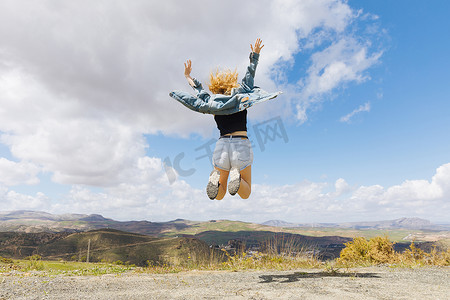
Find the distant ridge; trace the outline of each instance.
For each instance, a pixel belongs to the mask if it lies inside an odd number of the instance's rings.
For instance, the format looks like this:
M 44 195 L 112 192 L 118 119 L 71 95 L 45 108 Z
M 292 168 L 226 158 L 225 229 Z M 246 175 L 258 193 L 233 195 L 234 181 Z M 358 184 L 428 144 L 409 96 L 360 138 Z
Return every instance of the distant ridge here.
M 194 225 L 202 223 L 179 218 L 166 222 L 153 222 L 144 220 L 134 221 L 117 221 L 98 214 L 53 214 L 41 211 L 21 210 L 16 211 L 0 211 L 0 232 L 23 232 L 34 233 L 41 232 L 84 231 L 104 228 L 108 228 L 130 232 L 157 236 L 169 231 L 179 231 L 190 227 Z M 450 230 L 450 225 L 439 225 L 433 224 L 428 220 L 417 218 L 405 218 L 392 220 L 361 222 L 331 223 L 294 223 L 281 220 L 274 220 L 266 221 L 260 225 L 275 228 L 295 228 L 299 227 L 318 228 L 343 228 L 366 229 L 413 229 L 436 230 Z
M 10 211 L 0 212 L 0 221 L 17 220 L 29 219 L 36 220 L 59 221 L 73 221 L 80 220 L 91 221 L 89 220 L 96 221 L 101 221 L 110 220 L 112 219 L 107 219 L 100 215 L 96 214 L 87 215 L 83 214 L 66 214 L 56 215 L 45 212 L 40 211 L 22 210 L 16 211 Z
M 279 227 L 285 227 L 289 228 L 298 227 L 325 227 L 344 228 L 367 229 L 420 229 L 441 230 L 445 230 L 450 228 L 450 226 L 433 224 L 428 220 L 415 217 L 409 218 L 404 217 L 399 219 L 379 221 L 357 222 L 335 223 L 293 223 L 287 222 L 280 220 L 271 220 L 261 223 L 263 225 Z
M 43 232 L 84 231 L 104 228 L 108 228 L 130 232 L 151 235 L 157 235 L 164 231 L 175 229 L 179 230 L 187 227 L 190 222 L 179 219 L 174 221 L 166 222 L 134 221 L 128 221 L 124 222 L 118 221 L 104 217 L 98 214 L 64 214 L 56 215 L 40 211 L 21 210 L 17 211 L 8 211 L 0 212 L 0 232 L 19 232 L 32 233 Z
M 81 218 L 78 220 L 87 221 L 106 221 L 110 220 L 110 221 L 113 219 L 107 219 L 100 215 L 96 214 L 92 214 L 86 217 Z
M 281 220 L 270 220 L 260 224 L 268 226 L 283 227 L 297 227 L 297 224 L 283 221 Z

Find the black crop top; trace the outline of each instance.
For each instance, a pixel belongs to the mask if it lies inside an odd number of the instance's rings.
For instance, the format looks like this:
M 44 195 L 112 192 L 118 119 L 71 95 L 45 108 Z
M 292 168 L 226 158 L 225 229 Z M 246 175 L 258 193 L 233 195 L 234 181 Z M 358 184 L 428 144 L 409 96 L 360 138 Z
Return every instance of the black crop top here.
M 237 131 L 247 131 L 247 126 L 246 128 L 247 120 L 247 110 L 245 110 L 229 115 L 215 115 L 214 118 L 215 120 L 221 136 Z

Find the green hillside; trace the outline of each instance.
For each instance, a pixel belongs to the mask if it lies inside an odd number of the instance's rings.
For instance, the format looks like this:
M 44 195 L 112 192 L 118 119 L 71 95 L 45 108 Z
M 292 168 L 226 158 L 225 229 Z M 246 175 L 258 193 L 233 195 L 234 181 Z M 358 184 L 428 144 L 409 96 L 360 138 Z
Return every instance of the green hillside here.
M 28 234 L 28 238 L 16 239 L 14 233 L 0 234 L 0 241 L 4 241 L 0 247 L 0 255 L 6 257 L 22 258 L 32 255 L 40 255 L 43 259 L 58 260 L 87 260 L 89 246 L 89 262 L 96 262 L 104 261 L 109 262 L 121 261 L 125 263 L 140 265 L 155 264 L 182 264 L 192 261 L 209 260 L 211 253 L 209 246 L 204 242 L 193 238 L 178 237 L 161 238 L 109 229 L 102 229 L 70 234 L 47 242 L 40 234 Z M 8 241 L 14 239 L 13 243 Z

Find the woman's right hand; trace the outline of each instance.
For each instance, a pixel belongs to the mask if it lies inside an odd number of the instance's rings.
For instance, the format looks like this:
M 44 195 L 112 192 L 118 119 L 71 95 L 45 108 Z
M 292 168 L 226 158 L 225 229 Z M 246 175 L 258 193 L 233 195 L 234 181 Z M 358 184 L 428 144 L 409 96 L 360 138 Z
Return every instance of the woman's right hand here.
M 192 65 L 191 60 L 187 60 L 186 64 L 185 62 L 184 64 L 185 68 L 184 75 L 185 73 L 185 77 L 190 77 L 190 74 L 192 70 L 191 63 Z
M 184 73 L 186 78 L 188 82 L 191 87 L 195 88 L 196 86 L 194 82 L 194 81 L 190 75 L 190 74 L 192 70 L 192 66 L 191 60 L 187 60 L 186 64 L 185 62 L 184 64 L 185 68 L 185 72 Z

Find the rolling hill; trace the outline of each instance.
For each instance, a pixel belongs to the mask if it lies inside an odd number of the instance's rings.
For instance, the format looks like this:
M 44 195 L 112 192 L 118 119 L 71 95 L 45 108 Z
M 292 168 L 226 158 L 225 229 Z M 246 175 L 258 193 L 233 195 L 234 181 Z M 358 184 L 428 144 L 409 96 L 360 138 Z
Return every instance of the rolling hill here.
M 22 258 L 33 255 L 39 255 L 43 258 L 51 260 L 76 260 L 85 261 L 89 256 L 89 261 L 94 262 L 104 261 L 109 262 L 120 261 L 136 265 L 159 264 L 182 264 L 188 261 L 188 258 L 209 259 L 211 251 L 206 243 L 198 239 L 181 237 L 165 238 L 159 238 L 111 229 L 101 229 L 84 232 L 72 233 L 67 232 L 57 233 L 0 233 L 0 255 L 5 257 Z

